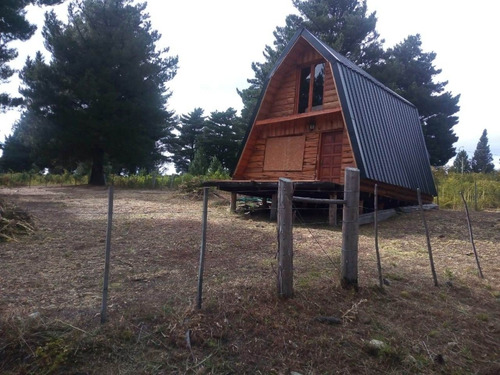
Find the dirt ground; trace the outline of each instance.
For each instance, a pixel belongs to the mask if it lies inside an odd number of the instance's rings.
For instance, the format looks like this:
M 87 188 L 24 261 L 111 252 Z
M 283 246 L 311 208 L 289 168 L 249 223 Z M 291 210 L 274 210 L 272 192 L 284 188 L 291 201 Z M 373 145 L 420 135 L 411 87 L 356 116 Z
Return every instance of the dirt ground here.
M 35 233 L 0 245 L 0 373 L 5 374 L 422 374 L 499 374 L 500 366 L 500 212 L 471 212 L 474 237 L 485 279 L 480 279 L 470 243 L 464 211 L 426 211 L 439 286 L 434 287 L 420 213 L 402 214 L 379 224 L 379 239 L 385 287 L 379 290 L 372 225 L 360 228 L 359 291 L 341 289 L 339 276 L 341 231 L 314 220 L 304 223 L 299 212 L 294 226 L 294 298 L 282 301 L 276 294 L 276 225 L 259 214 L 228 214 L 228 202 L 223 195 L 210 197 L 202 310 L 195 309 L 201 233 L 202 200 L 170 191 L 115 190 L 107 324 L 100 325 L 107 216 L 107 190 L 84 187 L 38 187 L 0 190 L 0 199 L 14 203 L 34 218 Z M 335 317 L 337 324 L 328 324 L 317 317 Z

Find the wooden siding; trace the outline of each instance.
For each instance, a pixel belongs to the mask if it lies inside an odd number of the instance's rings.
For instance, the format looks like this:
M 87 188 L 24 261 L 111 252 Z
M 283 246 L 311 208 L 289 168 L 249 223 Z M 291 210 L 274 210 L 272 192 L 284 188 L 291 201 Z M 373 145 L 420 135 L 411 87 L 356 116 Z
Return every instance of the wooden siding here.
M 331 109 L 340 108 L 340 102 L 333 78 L 332 70 L 330 64 L 323 59 L 319 53 L 302 39 L 300 39 L 291 51 L 288 57 L 280 66 L 276 71 L 269 83 L 264 100 L 262 102 L 257 121 L 272 118 L 290 116 L 296 114 L 298 85 L 300 68 L 308 64 L 318 62 L 325 62 L 325 78 L 323 104 L 323 109 Z
M 247 180 L 275 180 L 281 177 L 287 177 L 296 180 L 318 180 L 318 164 L 320 149 L 320 138 L 322 133 L 334 130 L 343 130 L 342 163 L 342 175 L 339 181 L 331 181 L 338 183 L 343 183 L 345 168 L 350 166 L 354 166 L 354 158 L 342 117 L 340 113 L 325 115 L 315 118 L 315 129 L 311 131 L 308 127 L 312 120 L 302 118 L 292 121 L 288 121 L 260 126 L 252 132 L 254 136 L 252 150 L 248 157 L 245 168 L 240 173 L 237 169 L 233 178 Z M 303 151 L 303 163 L 301 171 L 268 171 L 264 170 L 264 164 L 266 148 L 266 142 L 268 138 L 275 137 L 297 136 L 298 135 L 305 135 L 305 143 Z M 240 169 L 242 165 L 242 161 L 240 160 Z

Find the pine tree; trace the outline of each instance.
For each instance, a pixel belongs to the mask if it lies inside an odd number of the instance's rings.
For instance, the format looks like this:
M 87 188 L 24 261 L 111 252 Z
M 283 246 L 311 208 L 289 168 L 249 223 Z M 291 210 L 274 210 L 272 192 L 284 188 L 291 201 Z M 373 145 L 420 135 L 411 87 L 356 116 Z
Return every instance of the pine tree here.
M 452 167 L 452 171 L 463 174 L 464 173 L 468 173 L 472 171 L 471 161 L 470 160 L 466 151 L 462 150 L 457 153 L 457 154 Z
M 494 171 L 493 157 L 492 156 L 488 142 L 487 131 L 485 128 L 480 138 L 473 156 L 472 159 L 472 168 L 474 172 L 479 173 L 490 173 Z
M 9 47 L 9 43 L 17 40 L 24 41 L 28 40 L 36 30 L 36 26 L 29 23 L 25 16 L 25 7 L 30 4 L 43 5 L 54 5 L 64 0 L 4 0 L 0 2 L 0 83 L 4 83 L 14 74 L 14 70 L 8 66 L 9 62 L 16 58 L 18 54 L 15 48 Z M 14 99 L 4 93 L 0 93 L 0 111 L 6 107 L 12 105 L 17 105 L 21 103 L 21 99 Z
M 169 147 L 169 152 L 173 155 L 171 157 L 177 171 L 181 173 L 188 172 L 190 164 L 194 159 L 197 149 L 199 138 L 207 124 L 203 108 L 196 108 L 186 115 L 181 115 L 179 123 L 175 125 L 175 129 L 179 132 L 178 136 L 172 141 Z
M 89 184 L 104 185 L 104 164 L 109 163 L 115 171 L 135 173 L 140 169 L 153 170 L 166 159 L 162 156 L 170 139 L 175 115 L 165 109 L 170 94 L 165 84 L 176 75 L 177 57 L 166 57 L 167 50 L 157 50 L 155 45 L 161 36 L 152 29 L 145 11 L 146 4 L 133 5 L 131 0 L 86 0 L 69 6 L 69 22 L 67 26 L 58 20 L 54 12 L 47 14 L 43 33 L 46 47 L 52 55 L 52 60 L 47 64 L 38 53 L 34 60 L 28 59 L 21 75 L 25 85 L 21 92 L 26 98 L 28 112 L 33 116 L 44 121 L 39 121 L 40 127 L 32 129 L 32 123 L 26 123 L 27 131 L 36 135 L 36 153 L 50 153 L 51 160 L 67 168 L 73 168 L 80 162 L 91 162 L 92 168 Z
M 407 37 L 404 41 L 389 49 L 381 63 L 370 67 L 368 72 L 397 93 L 415 105 L 418 109 L 431 165 L 438 166 L 444 165 L 456 154 L 453 145 L 459 138 L 453 133 L 453 128 L 458 122 L 458 117 L 454 115 L 459 111 L 458 103 L 460 96 L 455 96 L 444 90 L 448 82 L 439 82 L 435 79 L 442 71 L 434 66 L 435 52 L 423 52 L 419 34 Z

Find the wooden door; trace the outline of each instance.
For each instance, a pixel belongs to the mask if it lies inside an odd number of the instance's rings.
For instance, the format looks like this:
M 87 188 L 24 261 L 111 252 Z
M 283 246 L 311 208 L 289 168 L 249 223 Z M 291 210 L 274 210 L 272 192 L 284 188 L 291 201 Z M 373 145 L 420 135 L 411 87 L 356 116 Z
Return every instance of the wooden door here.
M 332 132 L 322 133 L 321 138 L 321 142 L 319 174 L 319 179 L 322 181 L 340 182 L 341 173 L 342 151 L 343 132 L 341 130 Z

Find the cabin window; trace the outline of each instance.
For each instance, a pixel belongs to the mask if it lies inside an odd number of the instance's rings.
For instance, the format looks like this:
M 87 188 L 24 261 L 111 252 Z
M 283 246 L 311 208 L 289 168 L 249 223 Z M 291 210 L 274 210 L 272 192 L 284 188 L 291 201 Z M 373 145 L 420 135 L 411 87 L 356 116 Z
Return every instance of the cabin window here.
M 315 64 L 302 68 L 300 74 L 299 90 L 298 95 L 298 113 L 304 113 L 322 109 L 324 92 L 325 63 Z
M 276 137 L 268 138 L 266 142 L 263 171 L 302 171 L 305 145 L 305 136 L 294 136 Z

